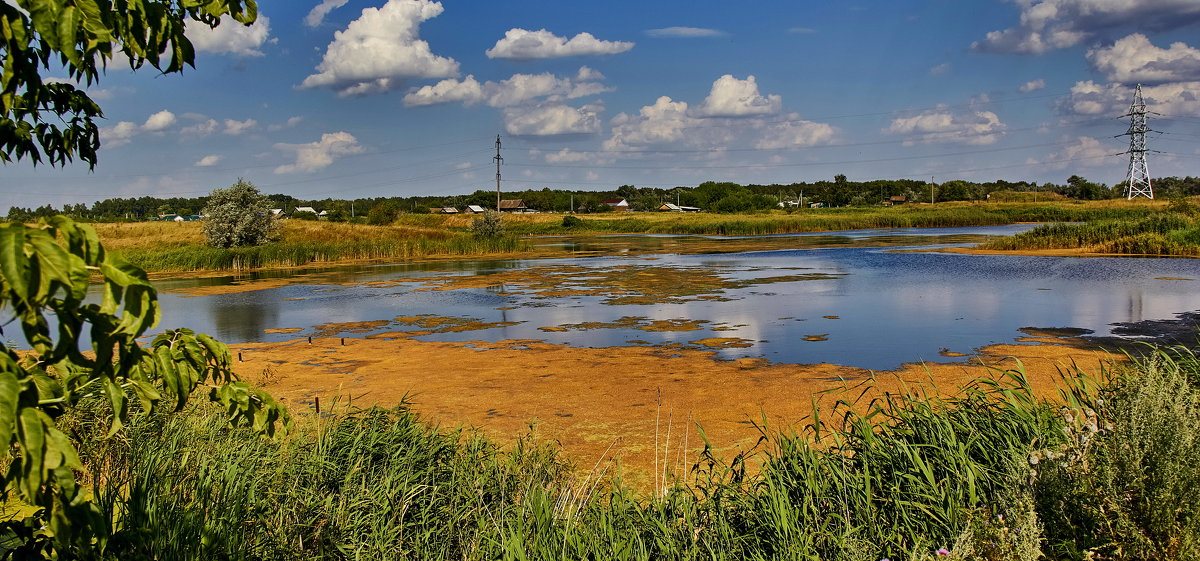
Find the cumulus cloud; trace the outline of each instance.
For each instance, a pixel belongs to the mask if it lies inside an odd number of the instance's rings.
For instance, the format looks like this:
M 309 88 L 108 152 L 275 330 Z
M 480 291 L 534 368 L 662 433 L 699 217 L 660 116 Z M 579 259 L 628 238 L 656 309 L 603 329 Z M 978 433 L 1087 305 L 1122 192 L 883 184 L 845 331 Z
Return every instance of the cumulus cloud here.
M 1019 87 L 1019 91 L 1023 93 L 1027 93 L 1043 89 L 1047 86 L 1046 85 L 1044 79 L 1038 79 L 1031 81 L 1027 82 Z
M 272 124 L 267 127 L 267 130 L 271 132 L 276 132 L 288 128 L 294 127 L 304 120 L 302 116 L 294 116 L 289 118 L 283 123 Z
M 574 163 L 592 160 L 591 154 L 572 151 L 568 148 L 564 148 L 557 152 L 544 154 L 544 158 L 547 163 Z
M 222 19 L 220 24 L 215 29 L 198 22 L 193 22 L 186 28 L 186 35 L 191 40 L 196 51 L 239 56 L 264 56 L 260 48 L 268 41 L 270 34 L 270 25 L 269 18 L 260 14 L 254 24 L 246 26 L 228 17 Z
M 193 135 L 193 137 L 204 137 L 215 132 L 217 128 L 222 124 L 215 119 L 207 119 L 203 116 L 199 116 L 202 121 L 197 122 L 196 125 L 189 125 L 178 131 L 187 135 Z
M 987 145 L 995 143 L 1003 134 L 1006 128 L 995 113 L 988 111 L 977 111 L 953 112 L 945 104 L 913 116 L 896 118 L 884 132 L 890 134 L 907 136 L 902 143 L 907 146 L 925 143 L 960 143 L 972 145 Z
M 1069 166 L 1105 164 L 1107 158 L 1119 152 L 1115 147 L 1107 146 L 1095 138 L 1081 136 L 1067 143 L 1061 150 L 1050 154 L 1044 158 L 1028 158 L 1027 163 L 1033 165 L 1046 164 L 1055 169 L 1063 169 Z
M 171 112 L 167 110 L 163 110 L 149 116 L 140 129 L 145 132 L 160 132 L 175 124 L 176 120 L 176 116 Z
M 516 107 L 505 109 L 504 114 L 505 129 L 508 134 L 528 136 L 546 136 L 570 134 L 592 134 L 600 131 L 600 122 L 599 113 L 605 108 L 599 103 L 589 104 L 579 108 L 575 108 L 560 102 L 548 101 L 534 106 Z
M 1182 42 L 1173 43 L 1169 48 L 1164 49 L 1154 46 L 1145 35 L 1135 33 L 1116 41 L 1112 46 L 1092 49 L 1087 52 L 1087 59 L 1096 71 L 1104 74 L 1109 81 L 1130 84 L 1136 83 L 1149 84 L 1184 81 L 1200 81 L 1200 49 L 1193 48 Z
M 717 29 L 676 26 L 672 27 L 645 30 L 646 35 L 658 38 L 685 38 L 708 37 L 717 37 L 726 35 L 726 33 Z
M 781 96 L 772 94 L 764 97 L 759 93 L 755 76 L 750 75 L 744 80 L 740 80 L 726 73 L 713 83 L 709 94 L 701 105 L 694 110 L 697 117 L 739 117 L 775 114 L 781 110 Z
M 121 121 L 110 127 L 101 128 L 100 133 L 102 144 L 107 147 L 114 148 L 130 143 L 134 137 L 144 133 L 162 133 L 176 124 L 177 118 L 175 114 L 165 109 L 150 115 L 141 126 L 134 122 L 126 121 Z
M 295 163 L 282 165 L 275 168 L 274 173 L 279 174 L 302 172 L 314 172 L 329 166 L 337 159 L 344 156 L 361 153 L 366 150 L 351 133 L 342 131 L 323 134 L 319 141 L 303 144 L 294 144 L 278 143 L 273 146 L 279 151 L 293 153 L 296 158 Z
M 239 135 L 254 129 L 259 125 L 255 119 L 248 119 L 244 121 L 239 121 L 231 119 L 226 119 L 224 122 L 224 126 L 223 133 L 229 135 Z
M 349 0 L 323 0 L 308 13 L 304 20 L 305 25 L 309 27 L 315 27 L 320 25 L 323 21 L 326 15 L 332 11 L 346 4 Z
M 630 50 L 635 45 L 631 42 L 599 40 L 590 33 L 584 32 L 578 34 L 569 40 L 564 37 L 560 37 L 545 29 L 534 31 L 516 28 L 507 31 L 504 38 L 500 39 L 493 47 L 484 52 L 490 58 L 534 59 L 576 56 L 616 54 Z
M 543 97 L 556 96 L 572 99 L 610 91 L 610 88 L 595 80 L 604 78 L 601 74 L 583 66 L 574 79 L 558 77 L 550 73 L 532 74 L 517 74 L 499 82 L 488 81 L 480 84 L 471 74 L 462 80 L 448 79 L 416 89 L 405 95 L 403 101 L 406 106 L 423 106 L 443 103 L 460 102 L 467 106 L 482 102 L 491 107 L 510 107 Z
M 433 54 L 428 43 L 419 39 L 418 31 L 421 23 L 441 14 L 444 9 L 440 3 L 427 0 L 389 0 L 380 8 L 365 8 L 358 19 L 350 23 L 346 29 L 336 33 L 315 73 L 309 76 L 300 84 L 300 88 L 329 87 L 335 89 L 343 96 L 385 92 L 400 86 L 405 80 L 413 78 L 446 78 L 458 76 L 459 64 L 452 59 Z
M 1116 83 L 1098 84 L 1090 80 L 1075 83 L 1069 94 L 1059 101 L 1058 108 L 1061 113 L 1081 115 L 1102 115 L 1119 116 L 1128 110 L 1135 90 L 1130 86 Z M 1147 108 L 1151 111 L 1177 116 L 1200 116 L 1200 81 L 1190 81 L 1142 87 Z
M 1015 27 L 989 32 L 984 39 L 972 44 L 972 50 L 988 52 L 1039 54 L 1052 50 L 1074 46 L 1093 37 L 1107 35 L 1122 29 L 1134 28 L 1152 31 L 1160 31 L 1178 28 L 1200 21 L 1200 3 L 1190 0 L 1013 0 L 1020 8 L 1020 24 Z
M 804 120 L 796 113 L 787 114 L 787 121 L 776 123 L 767 123 L 760 126 L 761 135 L 754 145 L 756 149 L 779 149 L 814 146 L 826 143 L 833 139 L 836 131 L 831 125 Z
M 943 63 L 933 67 L 929 71 L 929 75 L 934 76 L 941 76 L 946 74 L 950 71 L 951 67 L 949 63 Z
M 221 156 L 217 155 L 207 155 L 202 158 L 193 164 L 197 167 L 209 167 L 217 164 L 221 160 Z
M 632 116 L 625 113 L 618 114 L 611 122 L 611 137 L 603 143 L 606 150 L 621 150 L 636 146 L 670 143 L 681 140 L 685 129 L 695 124 L 698 120 L 688 115 L 688 103 L 683 101 L 673 101 L 669 96 L 660 96 L 653 105 L 642 107 L 638 115 Z

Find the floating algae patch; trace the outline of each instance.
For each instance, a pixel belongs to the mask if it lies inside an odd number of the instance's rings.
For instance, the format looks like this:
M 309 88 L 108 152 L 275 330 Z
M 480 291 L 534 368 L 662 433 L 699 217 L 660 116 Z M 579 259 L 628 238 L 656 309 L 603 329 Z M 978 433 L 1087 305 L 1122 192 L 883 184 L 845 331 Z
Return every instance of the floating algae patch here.
M 826 333 L 827 334 L 819 334 L 807 335 L 803 337 L 804 341 L 814 342 L 818 342 L 827 341 L 830 334 Z
M 376 321 L 346 322 L 336 323 L 329 323 L 314 326 L 313 337 L 329 337 L 344 333 L 367 333 L 386 326 L 391 322 L 384 320 L 378 320 Z
M 944 357 L 953 358 L 968 356 L 966 353 L 956 352 L 952 351 L 948 348 L 944 348 L 939 351 L 940 355 Z
M 658 320 L 650 322 L 650 324 L 641 326 L 638 328 L 644 331 L 659 332 L 669 332 L 696 331 L 702 329 L 702 325 L 709 322 L 702 320 L 680 319 L 672 319 L 670 320 Z
M 303 328 L 270 328 L 262 330 L 265 333 L 271 334 L 282 333 L 293 333 L 303 331 Z
M 1031 327 L 1024 327 L 1017 330 L 1021 332 L 1034 337 L 1052 337 L 1059 338 L 1078 337 L 1094 333 L 1094 330 L 1068 327 L 1059 328 L 1051 327 L 1047 328 Z
M 710 337 L 689 342 L 692 344 L 714 349 L 741 348 L 748 348 L 753 346 L 754 342 L 750 340 L 736 337 Z
M 428 314 L 413 316 L 404 316 L 394 319 L 395 324 L 418 327 L 422 329 L 420 336 L 434 333 L 447 333 L 473 331 L 517 325 L 522 322 L 511 321 L 485 322 L 478 318 L 443 316 Z M 417 335 L 417 332 L 408 332 L 413 335 Z

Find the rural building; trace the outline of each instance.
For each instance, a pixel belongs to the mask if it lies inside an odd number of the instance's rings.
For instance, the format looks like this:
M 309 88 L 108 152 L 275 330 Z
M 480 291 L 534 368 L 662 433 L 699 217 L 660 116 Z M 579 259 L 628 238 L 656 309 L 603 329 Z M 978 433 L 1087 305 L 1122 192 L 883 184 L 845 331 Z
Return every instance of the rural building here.
M 454 207 L 437 207 L 435 208 L 431 208 L 430 211 L 433 214 L 457 214 L 459 211 Z
M 269 209 L 270 214 L 274 217 L 278 218 L 283 216 L 283 209 L 279 208 L 271 208 L 273 209 Z
M 679 206 L 672 203 L 664 203 L 656 209 L 659 211 L 670 212 L 682 212 L 682 208 Z
M 314 216 L 318 215 L 318 211 L 314 208 L 309 206 L 304 206 L 302 207 L 297 207 L 292 211 L 291 215 L 293 216 L 297 213 L 310 213 L 314 215 Z
M 329 214 L 327 210 L 323 210 L 317 214 L 319 220 L 327 220 Z
M 602 202 L 607 205 L 611 208 L 616 211 L 630 211 L 630 206 L 626 199 L 622 198 L 613 199 L 603 200 Z
M 502 212 L 512 212 L 516 213 L 528 211 L 528 208 L 523 201 L 523 199 L 515 199 L 511 200 L 500 200 L 499 210 Z
M 907 203 L 907 196 L 899 195 L 889 197 L 889 202 L 894 205 Z
M 486 212 L 486 209 L 478 205 L 467 205 L 463 212 L 471 214 L 481 214 Z

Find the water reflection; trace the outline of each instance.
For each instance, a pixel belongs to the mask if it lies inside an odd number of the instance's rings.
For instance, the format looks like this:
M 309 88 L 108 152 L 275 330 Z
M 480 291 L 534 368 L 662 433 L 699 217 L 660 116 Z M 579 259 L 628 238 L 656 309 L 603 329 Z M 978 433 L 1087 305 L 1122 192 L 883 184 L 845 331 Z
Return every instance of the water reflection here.
M 813 235 L 717 238 L 729 252 L 640 254 L 647 248 L 700 246 L 715 239 L 691 236 L 622 236 L 544 240 L 564 248 L 632 248 L 628 255 L 537 260 L 485 260 L 356 267 L 308 272 L 288 278 L 296 284 L 250 292 L 184 298 L 170 292 L 188 283 L 165 283 L 162 299 L 165 326 L 186 325 L 232 342 L 292 339 L 313 333 L 312 326 L 343 322 L 385 321 L 376 331 L 417 330 L 417 326 L 391 321 L 401 316 L 446 316 L 506 324 L 479 330 L 435 330 L 419 339 L 437 341 L 493 341 L 512 338 L 594 347 L 649 343 L 689 344 L 708 338 L 737 338 L 749 346 L 716 350 L 724 358 L 764 357 L 777 362 L 807 363 L 828 362 L 881 369 L 916 360 L 943 360 L 940 349 L 964 353 L 989 344 L 1014 341 L 1023 327 L 1076 327 L 1108 334 L 1112 323 L 1162 319 L 1196 309 L 1200 287 L 1200 261 L 1172 259 L 1059 258 L 892 252 L 894 248 L 946 245 L 1014 232 L 1029 226 L 962 229 L 894 230 Z M 562 328 L 589 322 L 614 325 L 594 329 Z M 297 334 L 266 334 L 265 329 L 300 328 Z M 695 320 L 695 325 L 669 324 L 676 320 Z M 667 330 L 648 329 L 656 321 Z

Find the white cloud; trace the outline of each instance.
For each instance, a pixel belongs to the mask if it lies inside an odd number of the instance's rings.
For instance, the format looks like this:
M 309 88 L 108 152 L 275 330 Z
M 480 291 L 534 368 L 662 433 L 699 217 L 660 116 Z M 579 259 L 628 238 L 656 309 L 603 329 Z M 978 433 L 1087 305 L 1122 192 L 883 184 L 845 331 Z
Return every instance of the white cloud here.
M 201 119 L 205 119 L 193 125 L 188 126 L 181 129 L 181 133 L 185 135 L 205 136 L 216 131 L 220 124 L 214 119 L 201 117 Z
M 760 126 L 762 130 L 760 138 L 754 145 L 756 149 L 777 149 L 813 146 L 826 143 L 833 139 L 836 129 L 828 124 L 802 120 L 797 113 L 788 114 L 788 121 L 776 123 L 767 123 Z
M 943 105 L 910 117 L 895 118 L 884 133 L 907 136 L 902 143 L 907 146 L 925 143 L 962 143 L 972 145 L 986 145 L 994 143 L 1002 136 L 1006 128 L 995 113 L 988 111 L 970 111 L 955 113 Z
M 549 101 L 545 103 L 530 107 L 517 107 L 509 108 L 504 111 L 505 128 L 507 133 L 512 135 L 545 136 L 569 134 L 592 134 L 600 131 L 599 113 L 604 110 L 601 104 L 595 103 L 575 108 L 559 102 Z
M 100 134 L 102 145 L 106 147 L 113 148 L 128 144 L 134 136 L 141 132 L 140 126 L 135 123 L 127 121 L 120 121 L 115 126 L 100 128 Z
M 1200 49 L 1193 48 L 1182 42 L 1173 43 L 1167 50 L 1154 46 L 1145 35 L 1135 33 L 1116 41 L 1112 46 L 1092 49 L 1087 52 L 1087 59 L 1095 70 L 1104 74 L 1109 81 L 1130 84 L 1138 83 L 1147 84 L 1200 80 Z
M 1200 21 L 1200 3 L 1193 0 L 1013 0 L 1020 8 L 1020 23 L 1016 27 L 989 32 L 984 40 L 973 43 L 971 48 L 978 51 L 1037 54 L 1056 49 L 1074 46 L 1090 38 L 1111 33 L 1118 30 L 1132 28 L 1159 31 L 1178 28 Z
M 568 148 L 564 148 L 558 152 L 545 154 L 544 158 L 547 163 L 573 163 L 591 160 L 591 155 L 587 153 L 574 152 Z
M 951 67 L 949 63 L 943 63 L 933 67 L 929 69 L 929 76 L 941 76 L 946 74 L 950 71 Z
M 160 132 L 173 125 L 176 121 L 176 116 L 171 112 L 167 110 L 163 110 L 149 116 L 140 129 L 144 132 Z
M 500 39 L 493 47 L 484 52 L 490 58 L 533 59 L 575 56 L 616 54 L 630 50 L 635 44 L 631 42 L 600 40 L 585 31 L 568 40 L 544 29 L 533 31 L 518 28 L 514 28 L 507 31 L 504 38 Z
M 549 73 L 533 74 L 516 74 L 500 82 L 487 81 L 481 84 L 471 74 L 462 80 L 450 79 L 443 80 L 433 85 L 427 85 L 406 94 L 403 100 L 406 106 L 422 106 L 452 102 L 460 102 L 467 106 L 482 102 L 493 107 L 510 107 L 543 97 L 559 96 L 571 99 L 607 92 L 610 88 L 598 82 L 577 80 L 604 76 L 583 66 L 577 76 L 586 78 L 561 78 Z
M 274 145 L 277 150 L 294 153 L 296 157 L 296 163 L 278 166 L 273 173 L 280 174 L 303 172 L 314 172 L 329 166 L 338 158 L 343 156 L 361 153 L 366 150 L 352 134 L 342 131 L 323 134 L 319 141 L 303 144 L 292 144 L 278 143 Z
M 1045 80 L 1040 78 L 1035 80 L 1027 82 L 1019 87 L 1019 91 L 1023 93 L 1027 93 L 1043 89 L 1046 87 Z
M 202 158 L 193 164 L 198 167 L 209 167 L 217 164 L 222 158 L 218 155 L 207 155 Z
M 688 104 L 683 101 L 673 101 L 669 96 L 660 96 L 653 105 L 642 107 L 637 116 L 631 116 L 625 113 L 618 114 L 611 122 L 611 137 L 603 143 L 606 150 L 621 150 L 638 146 L 676 142 L 682 139 L 684 130 L 700 120 L 688 116 Z
M 349 0 L 323 0 L 319 4 L 312 9 L 307 15 L 304 20 L 305 25 L 309 27 L 315 27 L 320 25 L 323 21 L 326 15 L 332 11 L 346 4 Z
M 662 38 L 684 38 L 707 37 L 715 37 L 724 36 L 725 32 L 716 29 L 689 27 L 676 26 L 666 28 L 652 29 L 645 31 L 648 36 Z
M 1059 102 L 1058 109 L 1066 114 L 1119 116 L 1128 110 L 1135 90 L 1130 86 L 1114 83 L 1098 84 L 1090 80 L 1076 83 L 1069 94 Z M 1147 107 L 1151 111 L 1174 116 L 1200 116 L 1200 81 L 1191 81 L 1143 87 L 1143 94 Z
M 289 118 L 283 123 L 268 125 L 267 130 L 271 132 L 276 132 L 288 128 L 294 127 L 304 120 L 302 116 L 294 116 Z
M 1072 142 L 1064 146 L 1062 150 L 1050 154 L 1044 158 L 1028 158 L 1027 163 L 1032 165 L 1037 164 L 1046 164 L 1055 169 L 1064 169 L 1069 165 L 1073 167 L 1081 165 L 1100 165 L 1114 163 L 1115 159 L 1109 161 L 1108 158 L 1121 151 L 1114 146 L 1106 146 L 1095 138 L 1082 136 L 1077 138 Z
M 224 122 L 224 126 L 223 133 L 229 135 L 239 135 L 256 128 L 258 124 L 255 119 L 248 119 L 244 121 L 238 121 L 231 119 L 226 119 Z
M 726 73 L 713 83 L 709 94 L 701 105 L 694 110 L 697 117 L 738 117 L 777 114 L 781 109 L 781 96 L 772 94 L 765 97 L 759 93 L 755 76 L 751 75 L 744 80 L 740 80 Z
M 241 56 L 264 56 L 260 48 L 268 41 L 270 33 L 269 18 L 260 14 L 254 24 L 246 26 L 228 17 L 222 18 L 221 23 L 215 28 L 210 28 L 203 23 L 191 22 L 186 31 L 187 37 L 191 40 L 196 51 Z
M 805 27 L 793 27 L 788 30 L 789 33 L 800 34 L 809 34 L 816 33 L 816 29 Z
M 580 82 L 593 81 L 601 81 L 605 79 L 605 77 L 602 73 L 587 66 L 581 66 L 577 73 L 575 80 Z
M 350 23 L 346 29 L 336 33 L 315 73 L 309 76 L 300 84 L 301 88 L 328 87 L 338 90 L 342 96 L 384 92 L 397 87 L 409 78 L 445 78 L 458 76 L 459 64 L 451 58 L 434 55 L 427 42 L 418 39 L 419 24 L 439 15 L 444 11 L 440 3 L 427 0 L 389 0 L 382 8 L 365 8 L 358 19 Z

